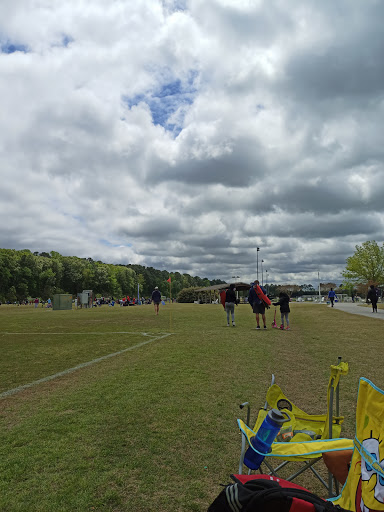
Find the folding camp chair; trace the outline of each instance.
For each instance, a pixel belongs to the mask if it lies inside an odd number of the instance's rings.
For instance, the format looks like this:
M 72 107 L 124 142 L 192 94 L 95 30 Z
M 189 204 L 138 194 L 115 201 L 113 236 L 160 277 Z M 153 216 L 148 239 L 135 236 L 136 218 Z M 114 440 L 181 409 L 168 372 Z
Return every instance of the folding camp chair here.
M 354 448 L 347 479 L 338 498 L 330 499 L 333 503 L 353 512 L 367 512 L 384 511 L 384 391 L 379 389 L 368 379 L 360 378 L 356 412 L 356 435 L 353 442 Z
M 330 473 L 327 483 L 313 466 L 313 465 L 322 458 L 322 452 L 329 451 L 350 450 L 354 444 L 350 439 L 340 439 L 341 425 L 343 421 L 343 417 L 339 415 L 339 386 L 340 376 L 348 374 L 348 364 L 339 358 L 338 365 L 331 365 L 331 374 L 328 385 L 327 394 L 327 413 L 322 415 L 310 415 L 304 412 L 285 396 L 280 387 L 274 384 L 274 376 L 272 376 L 272 384 L 267 393 L 265 405 L 258 413 L 255 426 L 253 430 L 248 426 L 250 419 L 250 408 L 248 402 L 241 404 L 241 408 L 247 406 L 247 424 L 239 419 L 238 424 L 242 434 L 242 447 L 239 466 L 239 474 L 243 473 L 244 457 L 248 445 L 257 452 L 251 443 L 251 439 L 257 432 L 268 412 L 269 408 L 274 408 L 286 413 L 290 418 L 289 422 L 284 424 L 277 439 L 272 445 L 271 452 L 266 455 L 259 469 L 263 473 L 263 464 L 268 468 L 269 474 L 280 477 L 280 472 L 289 462 L 302 460 L 303 464 L 301 468 L 284 479 L 291 481 L 308 469 L 315 475 L 328 491 L 329 496 L 333 496 L 333 477 Z M 273 467 L 270 457 L 278 458 L 283 461 L 277 467 Z M 333 404 L 335 398 L 336 414 L 333 414 Z M 338 493 L 337 481 L 335 480 L 336 493 Z

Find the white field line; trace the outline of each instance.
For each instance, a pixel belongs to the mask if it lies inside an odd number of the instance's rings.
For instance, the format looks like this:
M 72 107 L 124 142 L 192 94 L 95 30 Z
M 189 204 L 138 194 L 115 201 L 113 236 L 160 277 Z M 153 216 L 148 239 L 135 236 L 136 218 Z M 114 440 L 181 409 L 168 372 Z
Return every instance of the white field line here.
M 158 340 L 160 340 L 172 335 L 172 333 L 168 333 L 147 340 L 131 347 L 115 352 L 78 365 L 76 367 L 70 368 L 52 375 L 43 378 L 7 391 L 0 393 L 0 399 L 7 397 L 39 384 L 43 383 L 74 372 L 78 370 L 89 366 L 124 353 L 135 349 Z M 152 336 L 146 333 L 141 333 L 142 335 L 147 336 Z M 82 334 L 93 334 L 91 333 L 79 333 Z
M 143 336 L 147 336 L 156 337 L 157 335 L 147 333 L 143 332 L 142 333 L 126 331 L 119 331 L 115 332 L 111 331 L 105 332 L 88 332 L 82 331 L 84 332 L 35 332 L 31 333 L 27 332 L 0 332 L 0 334 L 7 335 L 96 335 L 119 334 L 133 334 L 135 335 L 140 334 Z

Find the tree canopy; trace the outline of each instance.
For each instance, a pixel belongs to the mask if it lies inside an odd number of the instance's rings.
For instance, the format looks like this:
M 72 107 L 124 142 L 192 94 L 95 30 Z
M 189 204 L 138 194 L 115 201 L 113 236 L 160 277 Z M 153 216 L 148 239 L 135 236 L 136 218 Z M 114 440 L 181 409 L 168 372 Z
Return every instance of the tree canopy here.
M 360 246 L 357 245 L 355 253 L 346 260 L 346 268 L 342 275 L 346 280 L 347 282 L 356 283 L 381 284 L 384 282 L 384 244 L 380 247 L 376 241 L 366 241 Z
M 10 301 L 23 300 L 33 297 L 39 297 L 45 300 L 57 293 L 67 293 L 75 295 L 85 289 L 93 289 L 95 296 L 102 296 L 120 298 L 127 295 L 131 296 L 137 296 L 139 286 L 140 296 L 149 296 L 154 288 L 158 286 L 163 295 L 175 297 L 184 288 L 209 286 L 223 282 L 186 274 L 137 265 L 118 265 L 108 264 L 88 258 L 81 258 L 74 256 L 63 256 L 56 252 L 33 253 L 27 249 L 19 251 L 11 249 L 0 249 L 0 301 Z M 171 284 L 167 281 L 171 277 Z

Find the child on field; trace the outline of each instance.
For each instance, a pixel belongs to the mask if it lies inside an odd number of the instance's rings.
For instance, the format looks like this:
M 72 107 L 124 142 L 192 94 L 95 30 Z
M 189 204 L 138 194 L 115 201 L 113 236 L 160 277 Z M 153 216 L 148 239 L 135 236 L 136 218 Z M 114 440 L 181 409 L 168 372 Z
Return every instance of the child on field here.
M 281 320 L 280 330 L 284 330 L 284 319 L 286 322 L 286 326 L 285 330 L 290 330 L 289 317 L 290 309 L 289 304 L 290 300 L 288 295 L 286 293 L 282 292 L 279 295 L 279 301 L 272 304 L 275 306 L 280 306 Z

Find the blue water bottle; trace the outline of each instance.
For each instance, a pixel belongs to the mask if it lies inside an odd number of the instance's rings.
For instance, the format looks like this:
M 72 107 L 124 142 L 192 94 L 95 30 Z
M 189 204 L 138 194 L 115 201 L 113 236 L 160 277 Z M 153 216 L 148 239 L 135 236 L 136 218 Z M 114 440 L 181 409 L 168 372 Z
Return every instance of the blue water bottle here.
M 289 417 L 277 409 L 271 409 L 266 416 L 256 434 L 251 440 L 252 445 L 260 454 L 255 451 L 252 447 L 249 447 L 246 452 L 244 458 L 244 463 L 250 470 L 257 470 L 260 466 L 265 456 L 270 450 L 272 444 L 284 422 L 289 421 Z

